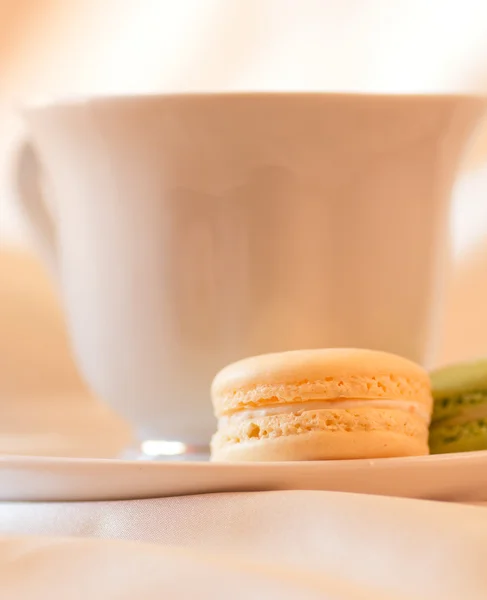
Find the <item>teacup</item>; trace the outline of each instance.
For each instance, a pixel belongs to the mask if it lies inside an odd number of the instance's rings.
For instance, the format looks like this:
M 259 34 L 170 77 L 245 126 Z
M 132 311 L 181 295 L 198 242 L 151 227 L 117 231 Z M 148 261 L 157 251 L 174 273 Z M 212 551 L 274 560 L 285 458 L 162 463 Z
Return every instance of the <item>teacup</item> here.
M 181 452 L 206 444 L 215 426 L 209 399 L 211 377 L 225 364 L 249 355 L 289 349 L 334 346 L 368 347 L 397 353 L 427 365 L 432 358 L 440 320 L 444 273 L 449 257 L 449 197 L 463 148 L 486 106 L 485 99 L 463 96 L 401 96 L 307 93 L 232 93 L 140 96 L 79 99 L 29 107 L 24 112 L 31 139 L 20 151 L 17 176 L 19 197 L 59 283 L 72 342 L 80 370 L 95 393 L 134 424 L 140 440 L 179 442 L 168 453 Z M 40 193 L 41 177 L 48 192 Z

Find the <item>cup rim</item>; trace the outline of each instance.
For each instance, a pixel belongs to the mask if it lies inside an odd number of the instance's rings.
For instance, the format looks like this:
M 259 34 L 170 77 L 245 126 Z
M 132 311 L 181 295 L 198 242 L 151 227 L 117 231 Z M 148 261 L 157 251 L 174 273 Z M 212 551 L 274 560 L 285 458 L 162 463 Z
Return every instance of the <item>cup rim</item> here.
M 215 99 L 233 101 L 251 98 L 256 99 L 297 98 L 308 98 L 347 101 L 379 101 L 406 102 L 433 101 L 437 102 L 466 101 L 479 102 L 487 106 L 487 94 L 471 92 L 398 92 L 384 93 L 352 91 L 295 91 L 291 90 L 273 91 L 255 90 L 257 91 L 195 91 L 173 92 L 97 94 L 76 94 L 70 95 L 48 96 L 30 100 L 20 100 L 18 105 L 21 112 L 26 112 L 57 108 L 76 108 L 97 105 L 171 101 L 179 100 L 192 101 Z

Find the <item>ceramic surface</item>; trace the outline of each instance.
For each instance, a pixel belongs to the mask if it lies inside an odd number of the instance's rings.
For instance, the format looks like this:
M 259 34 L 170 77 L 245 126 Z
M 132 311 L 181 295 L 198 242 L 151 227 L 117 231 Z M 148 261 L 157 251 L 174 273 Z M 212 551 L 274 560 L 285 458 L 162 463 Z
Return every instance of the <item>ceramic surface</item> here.
M 50 501 L 73 500 L 112 500 L 235 491 L 291 490 L 326 490 L 464 502 L 487 502 L 487 452 L 471 453 L 388 459 L 283 463 L 243 463 L 235 464 L 122 461 L 118 460 L 23 457 L 3 456 L 0 460 L 0 500 Z
M 343 346 L 367 347 L 395 352 L 427 365 L 432 357 L 441 315 L 440 300 L 448 254 L 449 195 L 462 150 L 485 107 L 484 99 L 464 96 L 383 96 L 291 93 L 201 94 L 83 99 L 31 107 L 24 112 L 32 141 L 20 154 L 18 177 L 19 196 L 60 286 L 72 342 L 80 369 L 94 393 L 136 425 L 140 439 L 175 439 L 194 444 L 206 444 L 215 427 L 208 394 L 211 378 L 225 364 L 248 355 L 306 347 Z M 45 210 L 38 183 L 44 182 Z

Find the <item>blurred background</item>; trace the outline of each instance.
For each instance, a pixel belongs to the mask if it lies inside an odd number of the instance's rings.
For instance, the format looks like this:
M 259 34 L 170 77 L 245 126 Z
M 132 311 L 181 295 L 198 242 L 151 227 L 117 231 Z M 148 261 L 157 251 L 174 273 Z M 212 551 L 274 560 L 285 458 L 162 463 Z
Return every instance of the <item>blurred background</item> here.
M 23 100 L 81 94 L 181 91 L 250 90 L 317 90 L 373 92 L 487 92 L 487 1 L 477 0 L 178 0 L 0 0 L 0 452 L 114 456 L 130 437 L 129 427 L 90 396 L 78 376 L 70 354 L 56 290 L 40 263 L 12 193 L 12 156 L 24 132 L 17 110 Z M 451 216 L 454 259 L 446 297 L 446 319 L 437 360 L 441 363 L 487 354 L 487 123 L 470 149 L 454 193 Z

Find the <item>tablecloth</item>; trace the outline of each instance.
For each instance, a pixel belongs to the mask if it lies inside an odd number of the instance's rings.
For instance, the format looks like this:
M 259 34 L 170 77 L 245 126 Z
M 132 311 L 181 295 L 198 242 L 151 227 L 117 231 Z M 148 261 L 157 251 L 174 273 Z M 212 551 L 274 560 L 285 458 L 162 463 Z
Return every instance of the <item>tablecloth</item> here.
M 407 599 L 478 600 L 487 598 L 487 512 L 485 508 L 435 502 L 327 492 L 285 491 L 203 495 L 184 497 L 117 502 L 79 503 L 10 503 L 0 506 L 0 589 L 2 598 L 48 600 L 68 599 L 155 598 L 294 598 Z

